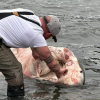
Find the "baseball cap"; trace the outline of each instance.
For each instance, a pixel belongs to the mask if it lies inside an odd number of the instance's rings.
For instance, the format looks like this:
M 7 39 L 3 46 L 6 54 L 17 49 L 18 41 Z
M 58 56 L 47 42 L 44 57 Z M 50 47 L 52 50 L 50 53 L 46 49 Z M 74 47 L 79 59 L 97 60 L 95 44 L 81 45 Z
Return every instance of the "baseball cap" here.
M 56 43 L 57 41 L 56 35 L 60 32 L 61 28 L 61 25 L 58 18 L 56 16 L 52 15 L 47 15 L 50 17 L 50 21 L 49 23 L 44 15 L 44 20 L 46 23 L 50 32 L 51 34 L 52 32 L 52 40 L 53 38 Z

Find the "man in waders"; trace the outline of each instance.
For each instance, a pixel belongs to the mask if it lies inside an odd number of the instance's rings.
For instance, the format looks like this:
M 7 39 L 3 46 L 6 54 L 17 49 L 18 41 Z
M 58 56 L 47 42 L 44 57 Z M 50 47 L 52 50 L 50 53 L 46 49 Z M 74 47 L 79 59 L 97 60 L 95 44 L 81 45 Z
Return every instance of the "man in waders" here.
M 0 70 L 3 74 L 5 77 L 6 82 L 7 80 L 8 85 L 7 92 L 7 96 L 9 97 L 24 96 L 24 86 L 22 68 L 21 64 L 15 57 L 10 49 L 11 48 L 26 48 L 30 47 L 31 48 L 33 57 L 36 59 L 40 58 L 40 59 L 44 60 L 51 71 L 55 72 L 58 78 L 67 70 L 65 69 L 60 67 L 58 63 L 53 57 L 47 46 L 46 39 L 52 37 L 56 43 L 57 41 L 57 40 L 56 36 L 59 32 L 61 28 L 59 21 L 57 17 L 52 15 L 45 16 L 40 18 L 37 16 L 31 11 L 27 9 L 17 8 L 18 9 L 5 10 L 1 10 L 0 13 Z

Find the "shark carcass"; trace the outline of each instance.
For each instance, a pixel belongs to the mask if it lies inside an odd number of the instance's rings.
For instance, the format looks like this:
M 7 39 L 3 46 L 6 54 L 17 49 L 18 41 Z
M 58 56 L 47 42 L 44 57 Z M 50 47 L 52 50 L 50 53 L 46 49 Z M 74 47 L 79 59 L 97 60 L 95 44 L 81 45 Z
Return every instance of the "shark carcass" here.
M 30 78 L 42 80 L 47 80 L 51 82 L 63 84 L 70 85 L 83 85 L 85 80 L 85 76 L 84 69 L 80 66 L 78 61 L 74 54 L 67 48 L 63 47 L 58 47 L 48 46 L 48 47 L 50 50 L 53 56 L 59 63 L 60 67 L 65 67 L 67 69 L 66 73 L 65 73 L 58 79 L 55 73 L 50 71 L 50 70 L 44 61 L 38 60 L 40 59 L 35 60 L 32 55 L 32 52 L 30 48 L 11 48 L 12 51 L 18 60 L 22 65 L 23 72 L 24 78 Z

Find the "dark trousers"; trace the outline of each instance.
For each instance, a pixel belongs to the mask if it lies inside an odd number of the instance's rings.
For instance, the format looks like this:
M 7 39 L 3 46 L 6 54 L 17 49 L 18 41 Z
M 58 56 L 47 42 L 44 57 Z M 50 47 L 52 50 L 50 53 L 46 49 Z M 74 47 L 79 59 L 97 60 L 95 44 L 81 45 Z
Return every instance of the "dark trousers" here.
M 23 84 L 23 80 L 22 65 L 21 64 L 16 58 L 10 49 L 11 48 L 8 48 L 4 45 L 2 43 L 0 50 L 0 70 L 3 74 L 5 77 L 6 82 L 7 80 L 8 85 L 13 86 L 19 85 Z

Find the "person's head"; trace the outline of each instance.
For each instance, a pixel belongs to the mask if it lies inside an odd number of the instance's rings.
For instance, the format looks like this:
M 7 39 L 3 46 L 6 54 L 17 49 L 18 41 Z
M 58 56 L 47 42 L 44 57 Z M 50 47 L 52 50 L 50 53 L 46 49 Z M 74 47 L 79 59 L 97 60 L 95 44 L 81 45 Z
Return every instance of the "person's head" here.
M 52 15 L 48 15 L 46 16 L 45 16 L 42 18 L 43 22 L 44 23 L 42 29 L 43 27 L 44 34 L 43 35 L 45 39 L 47 39 L 51 37 L 51 35 L 56 43 L 57 41 L 56 35 L 60 32 L 61 28 L 61 26 L 59 20 L 56 16 Z

